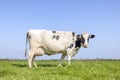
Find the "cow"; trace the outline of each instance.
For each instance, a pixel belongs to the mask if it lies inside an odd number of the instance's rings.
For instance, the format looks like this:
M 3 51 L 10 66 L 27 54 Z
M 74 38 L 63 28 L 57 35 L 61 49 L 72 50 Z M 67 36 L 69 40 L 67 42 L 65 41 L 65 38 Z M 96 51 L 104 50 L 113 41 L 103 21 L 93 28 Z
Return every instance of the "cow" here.
M 29 41 L 29 45 L 30 49 L 28 55 L 28 64 L 30 69 L 32 67 L 32 63 L 37 69 L 37 65 L 35 61 L 35 57 L 37 56 L 41 56 L 45 54 L 48 55 L 53 55 L 59 53 L 63 54 L 62 55 L 61 58 L 59 62 L 59 66 L 61 66 L 62 62 L 67 55 L 68 65 L 70 65 L 70 61 L 72 57 L 76 55 L 81 47 L 83 46 L 84 48 L 88 48 L 89 39 L 91 39 L 95 37 L 95 35 L 91 34 L 91 35 L 86 32 L 81 33 L 83 34 L 78 34 L 74 32 L 58 31 L 42 30 L 36 30 L 32 29 L 28 31 L 26 37 L 26 42 L 25 57 L 27 54 L 27 44 Z

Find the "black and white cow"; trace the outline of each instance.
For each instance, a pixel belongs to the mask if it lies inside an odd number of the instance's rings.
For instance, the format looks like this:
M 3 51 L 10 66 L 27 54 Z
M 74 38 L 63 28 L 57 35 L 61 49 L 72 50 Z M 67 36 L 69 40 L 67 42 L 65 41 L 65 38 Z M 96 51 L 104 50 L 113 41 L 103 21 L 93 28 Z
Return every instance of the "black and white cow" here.
M 37 65 L 34 60 L 36 56 L 42 56 L 44 54 L 49 55 L 53 55 L 58 53 L 62 53 L 61 60 L 60 58 L 59 66 L 60 66 L 62 62 L 66 55 L 68 60 L 68 65 L 70 65 L 70 61 L 73 56 L 77 53 L 78 53 L 79 49 L 83 46 L 85 48 L 89 47 L 88 46 L 88 43 L 90 38 L 94 38 L 95 36 L 96 35 L 91 35 L 86 32 L 85 32 L 81 34 L 77 34 L 73 32 L 57 31 L 40 30 L 29 30 L 27 33 L 26 40 L 26 44 L 25 57 L 27 53 L 27 44 L 29 40 L 30 50 L 28 54 L 28 60 L 29 68 L 33 67 L 32 66 L 32 62 L 36 68 L 37 66 Z

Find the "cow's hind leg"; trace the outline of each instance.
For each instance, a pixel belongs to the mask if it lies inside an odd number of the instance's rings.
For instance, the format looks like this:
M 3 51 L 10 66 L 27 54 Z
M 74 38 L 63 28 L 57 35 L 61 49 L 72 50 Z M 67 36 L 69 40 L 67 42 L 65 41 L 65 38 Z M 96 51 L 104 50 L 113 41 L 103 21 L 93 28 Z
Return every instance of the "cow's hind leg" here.
M 37 67 L 37 65 L 35 61 L 35 57 L 38 56 L 42 56 L 44 54 L 44 50 L 41 48 L 39 48 L 35 50 L 34 53 L 32 60 L 33 64 L 35 67 L 36 69 Z
M 32 61 L 33 61 L 33 65 L 34 65 L 36 69 L 37 67 L 37 65 L 35 59 L 36 56 L 34 55 Z
M 33 57 L 33 53 L 29 52 L 28 57 L 28 62 L 29 68 L 32 68 L 32 63 Z

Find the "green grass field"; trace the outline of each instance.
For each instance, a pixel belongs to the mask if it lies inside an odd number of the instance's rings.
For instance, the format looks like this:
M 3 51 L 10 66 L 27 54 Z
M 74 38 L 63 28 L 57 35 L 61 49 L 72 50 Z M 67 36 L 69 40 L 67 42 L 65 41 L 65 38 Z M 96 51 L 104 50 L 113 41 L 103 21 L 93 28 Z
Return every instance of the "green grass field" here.
M 37 61 L 38 67 L 39 68 L 34 68 L 30 69 L 28 68 L 27 61 L 11 60 L 0 60 L 0 80 L 120 80 L 120 60 L 72 60 L 70 66 L 67 66 L 67 62 L 65 60 L 62 67 L 58 67 L 58 61 L 56 60 L 42 60 Z

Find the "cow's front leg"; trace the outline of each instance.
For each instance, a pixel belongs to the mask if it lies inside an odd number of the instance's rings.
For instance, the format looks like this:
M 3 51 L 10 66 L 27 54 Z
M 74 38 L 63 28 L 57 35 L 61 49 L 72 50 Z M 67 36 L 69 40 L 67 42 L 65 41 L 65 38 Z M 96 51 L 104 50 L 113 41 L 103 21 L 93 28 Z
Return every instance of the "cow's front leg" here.
M 62 63 L 66 55 L 67 54 L 62 54 L 61 58 L 59 62 L 59 65 L 57 66 L 61 66 Z
M 67 51 L 67 55 L 68 65 L 72 64 L 70 63 L 72 56 L 72 52 L 73 54 L 72 49 L 68 49 Z

